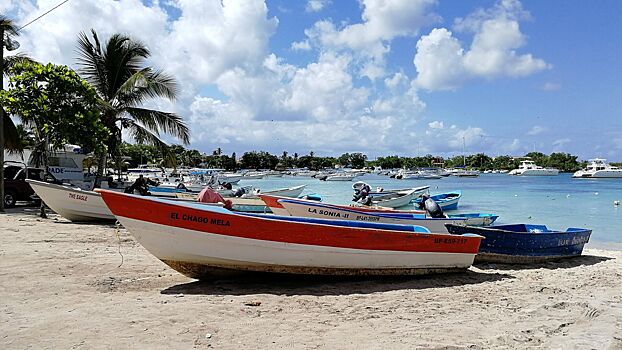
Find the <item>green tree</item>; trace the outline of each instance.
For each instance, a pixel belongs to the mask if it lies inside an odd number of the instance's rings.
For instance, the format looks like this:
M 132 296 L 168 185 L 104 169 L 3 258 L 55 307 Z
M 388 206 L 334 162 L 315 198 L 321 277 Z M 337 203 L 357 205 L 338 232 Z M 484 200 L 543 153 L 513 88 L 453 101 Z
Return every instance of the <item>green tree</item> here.
M 367 156 L 361 153 L 354 153 L 350 155 L 350 163 L 353 169 L 361 169 L 365 167 L 365 163 L 367 159 Z
M 32 155 L 35 164 L 47 169 L 47 162 L 50 145 L 59 148 L 68 143 L 80 145 L 87 151 L 104 152 L 105 148 L 102 141 L 110 135 L 108 130 L 99 119 L 97 95 L 94 89 L 74 72 L 65 66 L 58 66 L 51 64 L 43 65 L 30 62 L 21 62 L 10 68 L 11 74 L 9 90 L 0 92 L 0 101 L 3 107 L 11 114 L 20 118 L 22 123 L 32 128 L 35 139 L 35 145 Z M 45 218 L 45 212 L 42 204 L 41 209 L 41 216 Z
M 47 145 L 62 146 L 67 143 L 79 145 L 87 151 L 101 151 L 105 148 L 100 142 L 110 134 L 99 119 L 97 95 L 94 89 L 73 71 L 67 67 L 50 64 L 44 65 L 30 62 L 16 63 L 10 70 L 11 74 L 9 89 L 0 93 L 0 100 L 7 111 L 21 120 L 23 125 L 30 128 L 36 141 L 36 147 L 44 156 Z
M 138 143 L 145 143 L 164 147 L 165 143 L 160 138 L 160 131 L 171 134 L 179 139 L 185 144 L 189 144 L 189 131 L 182 118 L 176 114 L 141 107 L 144 103 L 153 98 L 166 98 L 174 102 L 178 89 L 175 79 L 159 70 L 146 66 L 146 60 L 150 55 L 150 51 L 141 43 L 122 34 L 113 34 L 102 48 L 96 32 L 92 30 L 92 43 L 85 33 L 79 33 L 78 44 L 80 74 L 94 86 L 101 101 L 101 121 L 111 131 L 111 135 L 105 142 L 108 147 L 108 153 L 114 157 L 120 157 L 119 148 L 121 141 L 121 128 L 126 129 Z M 98 174 L 102 174 L 107 153 L 101 153 Z

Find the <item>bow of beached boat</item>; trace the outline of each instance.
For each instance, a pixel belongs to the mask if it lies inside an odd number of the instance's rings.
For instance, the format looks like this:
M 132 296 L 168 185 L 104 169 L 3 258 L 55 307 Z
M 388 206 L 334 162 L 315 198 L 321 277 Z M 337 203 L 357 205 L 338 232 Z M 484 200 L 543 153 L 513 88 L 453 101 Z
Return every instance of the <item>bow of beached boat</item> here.
M 36 193 L 43 201 L 48 206 L 55 212 L 65 218 L 71 221 L 81 222 L 90 221 L 115 220 L 115 217 L 108 208 L 102 199 L 100 194 L 92 191 L 84 190 L 79 188 L 27 179 L 27 181 Z
M 468 268 L 472 263 L 482 237 L 475 235 L 432 234 L 417 226 L 273 216 L 231 212 L 223 208 L 205 206 L 198 203 L 182 203 L 160 198 L 142 197 L 98 189 L 111 211 L 148 251 L 173 268 L 187 276 L 201 278 L 239 271 L 317 274 L 356 275 L 390 275 L 413 274 L 454 271 Z

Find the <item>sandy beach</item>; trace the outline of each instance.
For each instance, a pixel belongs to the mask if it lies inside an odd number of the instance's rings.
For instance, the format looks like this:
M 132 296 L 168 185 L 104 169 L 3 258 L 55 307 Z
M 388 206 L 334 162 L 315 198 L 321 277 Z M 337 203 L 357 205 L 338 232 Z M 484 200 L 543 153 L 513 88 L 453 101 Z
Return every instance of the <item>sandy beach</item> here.
M 53 214 L 48 220 L 38 218 L 34 209 L 16 208 L 0 216 L 0 349 L 46 348 L 55 349 L 131 348 L 158 349 L 214 348 L 219 349 L 402 349 L 425 348 L 448 349 L 528 348 L 589 349 L 622 349 L 622 252 L 586 248 L 583 257 L 539 266 L 476 265 L 464 273 L 404 278 L 356 279 L 278 276 L 199 283 L 172 270 L 143 249 L 126 230 L 110 225 L 73 224 Z

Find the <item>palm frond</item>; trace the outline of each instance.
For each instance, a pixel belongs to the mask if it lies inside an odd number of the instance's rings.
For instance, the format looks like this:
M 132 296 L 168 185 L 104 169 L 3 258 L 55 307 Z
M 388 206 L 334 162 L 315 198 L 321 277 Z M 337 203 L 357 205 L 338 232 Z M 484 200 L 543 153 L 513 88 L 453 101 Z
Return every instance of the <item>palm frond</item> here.
M 19 133 L 9 114 L 5 112 L 3 114 L 4 130 L 3 129 L 4 137 L 4 145 L 5 149 L 11 153 L 23 153 L 23 147 L 20 141 Z
M 189 144 L 190 132 L 182 117 L 176 114 L 135 107 L 126 108 L 126 112 L 136 121 L 140 123 L 153 132 L 157 134 L 158 130 L 161 130 L 176 137 L 185 144 Z
M 108 74 L 97 35 L 93 29 L 92 33 L 94 38 L 95 44 L 91 43 L 88 37 L 84 32 L 80 32 L 78 36 L 78 45 L 77 50 L 78 56 L 77 61 L 79 68 L 78 72 L 86 81 L 93 85 L 100 95 L 107 99 L 110 97 L 108 83 Z
M 173 77 L 161 71 L 154 71 L 151 67 L 146 67 L 135 73 L 121 85 L 117 93 L 119 105 L 125 107 L 131 107 L 142 104 L 149 99 L 161 97 L 173 101 L 175 100 L 179 90 L 178 84 Z
M 23 53 L 18 53 L 13 55 L 4 57 L 4 72 L 3 72 L 5 76 L 9 76 L 9 69 L 17 64 L 28 63 L 37 63 L 37 62 Z
M 0 27 L 3 29 L 4 33 L 10 36 L 19 36 L 19 28 L 12 19 L 9 18 L 3 15 L 0 15 Z M 4 40 L 4 38 L 1 39 Z

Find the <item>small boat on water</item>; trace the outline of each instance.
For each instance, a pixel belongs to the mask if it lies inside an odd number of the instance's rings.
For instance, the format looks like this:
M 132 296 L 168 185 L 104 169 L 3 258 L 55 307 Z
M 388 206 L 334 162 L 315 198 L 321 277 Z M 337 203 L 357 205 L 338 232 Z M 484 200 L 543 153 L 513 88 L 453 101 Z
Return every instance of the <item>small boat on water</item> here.
M 429 186 L 422 186 L 418 187 L 411 188 L 395 189 L 389 189 L 377 188 L 376 191 L 369 191 L 368 196 L 374 197 L 378 197 L 383 196 L 388 194 L 392 194 L 400 192 L 403 192 L 415 189 L 415 198 L 419 197 L 424 194 L 428 193 L 429 189 Z M 356 183 L 353 185 L 353 189 L 360 188 L 360 183 Z
M 79 188 L 68 186 L 27 179 L 27 181 L 39 197 L 55 212 L 68 220 L 77 222 L 100 221 L 112 221 L 116 220 L 114 216 L 102 199 L 100 194 L 93 191 L 83 190 Z
M 149 252 L 180 273 L 193 278 L 211 278 L 238 272 L 263 272 L 332 275 L 406 275 L 445 272 L 467 269 L 471 265 L 478 250 L 481 237 L 476 235 L 429 234 L 426 229 L 416 226 L 307 218 L 272 216 L 244 213 L 234 213 L 221 207 L 205 206 L 198 203 L 178 202 L 163 198 L 143 197 L 103 190 L 98 190 L 109 208 L 119 220 Z
M 378 206 L 392 208 L 397 208 L 404 207 L 410 204 L 416 198 L 418 193 L 417 189 L 413 188 L 413 189 L 406 190 L 388 193 L 383 195 L 374 196 L 370 197 L 371 201 L 370 206 Z
M 580 228 L 569 228 L 565 231 L 556 231 L 548 229 L 545 225 L 519 224 L 500 225 L 484 227 L 463 226 L 448 224 L 447 228 L 450 233 L 459 234 L 473 233 L 485 237 L 480 246 L 476 261 L 498 262 L 505 263 L 535 263 L 581 255 L 584 246 L 589 240 L 592 230 Z
M 395 224 L 408 225 L 416 225 L 425 227 L 432 232 L 447 232 L 444 225 L 449 223 L 466 225 L 467 218 L 432 218 L 426 217 L 425 212 L 417 212 L 416 214 L 396 213 L 390 210 L 361 210 L 361 207 L 355 206 L 343 206 L 302 199 L 267 196 L 260 196 L 266 205 L 273 206 L 277 204 L 284 209 L 288 215 L 300 217 L 323 218 L 346 220 L 371 222 Z
M 335 174 L 331 174 L 326 176 L 325 181 L 351 181 L 358 176 L 357 174 L 341 173 L 337 173 Z
M 509 172 L 509 175 L 524 176 L 556 176 L 559 174 L 559 170 L 554 168 L 546 168 L 536 165 L 533 161 L 529 160 L 523 160 L 518 168 L 513 170 Z
M 574 178 L 622 178 L 622 168 L 610 165 L 606 163 L 606 159 L 596 158 L 590 160 L 590 164 L 584 169 L 576 172 L 571 176 Z
M 458 207 L 459 201 L 462 196 L 461 191 L 454 191 L 446 193 L 430 196 L 431 200 L 432 199 L 444 210 L 456 210 Z M 418 204 L 422 201 L 419 197 L 413 201 Z

